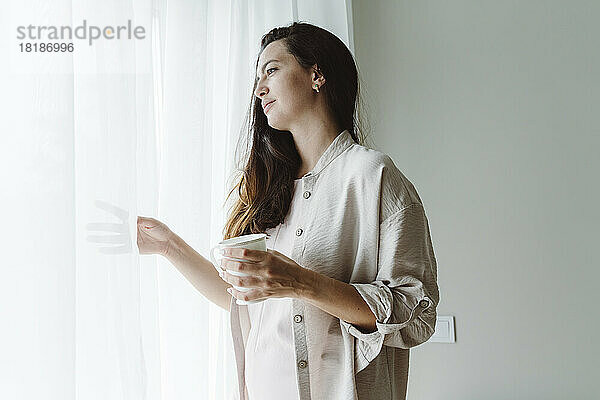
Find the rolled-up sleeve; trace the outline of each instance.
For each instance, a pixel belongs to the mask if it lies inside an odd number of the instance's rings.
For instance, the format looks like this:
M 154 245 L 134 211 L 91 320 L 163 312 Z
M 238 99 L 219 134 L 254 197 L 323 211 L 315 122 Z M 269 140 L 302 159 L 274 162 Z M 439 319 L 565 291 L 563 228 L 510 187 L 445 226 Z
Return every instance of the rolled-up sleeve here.
M 380 224 L 377 273 L 376 280 L 369 283 L 351 283 L 366 302 L 376 318 L 377 331 L 365 334 L 348 322 L 340 320 L 343 327 L 356 338 L 356 359 L 358 372 L 368 365 L 379 353 L 383 345 L 407 349 L 426 342 L 434 333 L 436 318 L 436 308 L 439 301 L 439 292 L 437 282 L 437 266 L 430 237 L 428 222 L 422 204 L 414 203 L 392 214 Z

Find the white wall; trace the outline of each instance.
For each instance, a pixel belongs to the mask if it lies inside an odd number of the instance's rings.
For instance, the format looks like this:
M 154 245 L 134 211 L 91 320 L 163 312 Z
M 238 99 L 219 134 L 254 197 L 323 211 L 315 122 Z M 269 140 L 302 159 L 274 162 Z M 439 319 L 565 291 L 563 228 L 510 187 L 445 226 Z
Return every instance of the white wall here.
M 365 104 L 369 109 L 375 146 L 388 154 L 418 189 L 428 215 L 437 262 L 441 299 L 437 315 L 455 315 L 456 344 L 427 343 L 412 349 L 408 399 L 489 399 L 593 399 L 600 369 L 595 361 L 600 352 L 593 335 L 600 333 L 597 288 L 600 264 L 593 253 L 599 244 L 599 121 L 600 1 L 379 1 L 353 0 L 354 36 Z

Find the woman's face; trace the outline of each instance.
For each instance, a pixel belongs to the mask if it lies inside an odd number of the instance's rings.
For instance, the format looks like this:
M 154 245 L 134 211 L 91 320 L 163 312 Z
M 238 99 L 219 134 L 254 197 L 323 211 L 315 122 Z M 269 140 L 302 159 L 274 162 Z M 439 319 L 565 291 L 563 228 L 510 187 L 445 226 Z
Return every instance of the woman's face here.
M 260 99 L 269 125 L 278 130 L 292 131 L 295 127 L 314 114 L 316 107 L 316 97 L 312 87 L 312 78 L 317 76 L 313 69 L 305 70 L 286 49 L 281 40 L 277 40 L 266 46 L 259 58 L 258 68 L 256 72 L 257 86 L 254 94 Z M 265 110 L 265 105 L 274 100 L 274 102 Z M 324 81 L 322 76 L 318 82 Z

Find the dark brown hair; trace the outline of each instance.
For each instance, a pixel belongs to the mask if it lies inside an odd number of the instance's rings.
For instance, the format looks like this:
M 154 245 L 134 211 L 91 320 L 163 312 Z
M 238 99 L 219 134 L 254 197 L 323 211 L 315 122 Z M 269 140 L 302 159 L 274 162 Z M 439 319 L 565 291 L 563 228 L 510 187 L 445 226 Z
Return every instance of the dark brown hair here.
M 263 233 L 283 222 L 289 210 L 293 194 L 294 180 L 301 166 L 301 160 L 290 132 L 278 130 L 269 126 L 261 104 L 261 99 L 254 95 L 258 81 L 256 78 L 252 92 L 252 97 L 245 124 L 248 129 L 248 135 L 240 135 L 240 140 L 246 141 L 245 146 L 239 141 L 236 153 L 243 148 L 243 157 L 236 156 L 238 164 L 237 176 L 226 200 L 237 190 L 238 197 L 230 208 L 224 230 L 224 239 L 252 233 Z M 256 61 L 256 72 L 260 55 L 267 45 L 277 40 L 281 40 L 288 52 L 293 55 L 301 66 L 308 69 L 316 64 L 327 81 L 320 90 L 320 95 L 325 96 L 325 101 L 341 130 L 348 130 L 354 142 L 364 145 L 366 138 L 360 126 L 362 122 L 355 113 L 359 103 L 359 88 L 358 71 L 352 54 L 343 42 L 329 31 L 307 23 L 295 22 L 288 26 L 273 29 L 262 37 L 260 51 Z M 247 123 L 250 118 L 251 124 Z

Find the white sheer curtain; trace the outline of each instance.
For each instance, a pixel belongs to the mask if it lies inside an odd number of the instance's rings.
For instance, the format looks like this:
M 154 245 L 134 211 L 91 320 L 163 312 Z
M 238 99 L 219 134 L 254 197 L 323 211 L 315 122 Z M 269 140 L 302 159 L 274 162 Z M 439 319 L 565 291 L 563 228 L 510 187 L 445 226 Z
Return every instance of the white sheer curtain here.
M 313 23 L 336 33 L 353 51 L 350 1 L 235 1 L 199 0 L 57 1 L 27 0 L 2 4 L 0 45 L 5 61 L 0 64 L 2 134 L 0 141 L 3 223 L 1 241 L 3 257 L 0 279 L 0 399 L 234 399 L 236 380 L 228 314 L 205 299 L 161 256 L 139 256 L 135 240 L 137 214 L 160 219 L 206 258 L 211 245 L 220 240 L 225 216 L 224 202 L 228 180 L 234 164 L 234 149 L 249 104 L 260 37 L 270 29 L 299 20 Z M 102 27 L 132 24 L 146 28 L 144 40 L 98 40 L 89 46 L 85 40 L 74 40 L 74 53 L 20 53 L 16 26 L 79 26 L 84 22 Z

